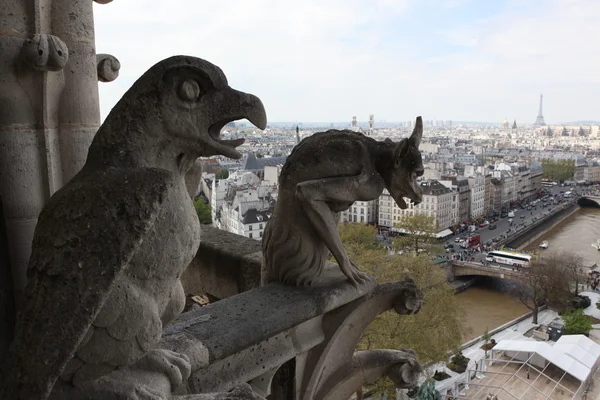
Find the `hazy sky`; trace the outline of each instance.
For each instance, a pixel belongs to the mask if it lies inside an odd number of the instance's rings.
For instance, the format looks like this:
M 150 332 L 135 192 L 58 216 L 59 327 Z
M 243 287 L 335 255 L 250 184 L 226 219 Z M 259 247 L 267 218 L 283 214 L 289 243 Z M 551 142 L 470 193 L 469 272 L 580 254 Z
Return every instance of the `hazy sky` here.
M 547 123 L 600 118 L 600 0 L 116 0 L 106 5 L 94 4 L 97 52 L 114 54 L 122 63 L 119 79 L 111 83 L 100 84 L 101 107 L 103 118 L 136 78 L 157 61 L 176 54 L 193 55 L 215 63 L 223 69 L 232 87 L 258 95 L 263 100 L 270 121 L 349 121 L 354 114 L 364 122 L 372 112 L 376 120 L 397 121 L 412 120 L 417 114 L 429 119 L 500 122 L 505 118 L 531 124 L 536 117 L 540 92 L 544 94 L 544 114 Z

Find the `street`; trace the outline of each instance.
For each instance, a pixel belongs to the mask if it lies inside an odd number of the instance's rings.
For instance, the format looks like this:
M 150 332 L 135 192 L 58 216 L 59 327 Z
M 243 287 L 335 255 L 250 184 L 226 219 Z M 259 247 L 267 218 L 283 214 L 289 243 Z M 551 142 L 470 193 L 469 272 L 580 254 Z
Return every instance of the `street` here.
M 465 232 L 458 235 L 447 238 L 444 244 L 453 244 L 455 252 L 447 253 L 446 255 L 455 254 L 461 250 L 463 250 L 455 240 L 457 237 L 462 239 L 476 235 L 480 235 L 480 242 L 485 243 L 503 235 L 507 235 L 509 228 L 513 231 L 521 225 L 527 226 L 539 219 L 551 213 L 565 204 L 554 205 L 551 200 L 546 207 L 543 207 L 543 202 L 539 201 L 536 205 L 531 207 L 531 212 L 526 209 L 518 208 L 514 211 L 515 215 L 512 219 L 512 226 L 510 226 L 508 217 L 500 218 L 495 222 L 496 228 L 490 231 L 489 226 L 483 227 L 478 227 L 473 233 Z M 572 189 L 567 187 L 554 187 L 549 189 L 552 195 L 560 194 L 561 190 L 563 193 Z M 377 237 L 383 246 L 392 246 L 391 238 L 378 235 Z M 485 256 L 486 252 L 476 253 L 472 255 L 476 261 L 481 261 Z M 559 198 L 562 200 L 573 200 Z
M 496 225 L 496 229 L 490 230 L 489 227 L 478 228 L 475 232 L 471 233 L 471 236 L 476 235 L 480 235 L 482 244 L 486 242 L 502 235 L 506 235 L 509 228 L 513 231 L 518 225 L 522 224 L 529 225 L 536 220 L 553 212 L 559 205 L 550 205 L 544 208 L 542 202 L 540 202 L 530 210 L 518 208 L 516 209 L 512 227 L 509 226 L 508 217 L 498 219 L 494 224 Z M 561 189 L 562 191 L 569 190 L 567 188 L 554 187 L 556 188 L 552 188 L 552 194 L 560 194 Z M 454 243 L 455 236 L 447 240 L 448 243 Z M 465 232 L 460 235 L 460 237 L 467 237 L 469 234 Z

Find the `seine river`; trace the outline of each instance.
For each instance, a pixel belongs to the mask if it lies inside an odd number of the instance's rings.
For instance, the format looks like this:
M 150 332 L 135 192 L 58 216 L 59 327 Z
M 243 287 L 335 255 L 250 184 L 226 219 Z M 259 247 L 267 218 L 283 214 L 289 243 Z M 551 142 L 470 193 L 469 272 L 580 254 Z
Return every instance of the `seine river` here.
M 529 309 L 508 294 L 484 284 L 470 288 L 456 295 L 458 300 L 466 311 L 467 318 L 466 325 L 471 332 L 465 336 L 464 341 L 480 336 L 487 329 L 493 329 L 530 311 Z M 600 209 L 588 208 L 582 208 L 578 212 L 530 245 L 526 250 L 538 250 L 539 243 L 543 240 L 548 240 L 550 247 L 543 252 L 562 251 L 572 251 L 582 256 L 589 265 L 600 262 L 600 252 L 591 246 L 600 236 Z
M 600 239 L 600 209 L 594 208 L 580 208 L 578 212 L 544 235 L 536 241 L 526 248 L 526 250 L 536 251 L 541 241 L 546 240 L 549 242 L 549 248 L 541 252 L 566 251 L 574 252 L 583 258 L 590 265 L 596 263 L 600 263 L 600 252 L 591 246 L 598 239 Z
M 495 289 L 483 286 L 475 286 L 455 295 L 462 306 L 466 313 L 466 319 L 465 324 L 468 331 L 463 340 L 465 342 L 483 334 L 486 329 L 491 330 L 521 316 L 530 310 L 519 301 L 508 294 Z

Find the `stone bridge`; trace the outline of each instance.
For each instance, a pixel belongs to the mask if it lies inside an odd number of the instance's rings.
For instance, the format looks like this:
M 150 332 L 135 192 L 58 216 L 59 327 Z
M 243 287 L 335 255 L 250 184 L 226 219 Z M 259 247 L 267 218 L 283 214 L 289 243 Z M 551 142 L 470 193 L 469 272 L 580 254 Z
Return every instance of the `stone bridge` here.
M 448 281 L 453 281 L 455 277 L 466 276 L 487 276 L 505 279 L 523 281 L 524 275 L 520 272 L 496 266 L 485 266 L 480 263 L 472 262 L 453 261 L 452 263 L 448 263 L 447 272 Z
M 600 208 L 600 196 L 593 196 L 589 195 L 587 196 L 582 196 L 578 201 L 578 205 L 582 207 L 588 206 L 589 207 L 596 207 Z

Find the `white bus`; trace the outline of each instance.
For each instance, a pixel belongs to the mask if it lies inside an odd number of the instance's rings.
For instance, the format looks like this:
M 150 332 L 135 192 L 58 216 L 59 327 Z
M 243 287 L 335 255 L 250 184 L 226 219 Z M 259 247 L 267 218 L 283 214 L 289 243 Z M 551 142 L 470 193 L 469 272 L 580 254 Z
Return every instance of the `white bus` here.
M 552 187 L 558 185 L 558 183 L 556 182 L 550 182 L 546 181 L 548 182 L 542 182 L 542 186 L 547 187 Z
M 509 265 L 515 267 L 529 267 L 531 262 L 532 256 L 525 254 L 514 252 L 505 251 L 492 251 L 488 253 L 486 257 L 486 261 Z

